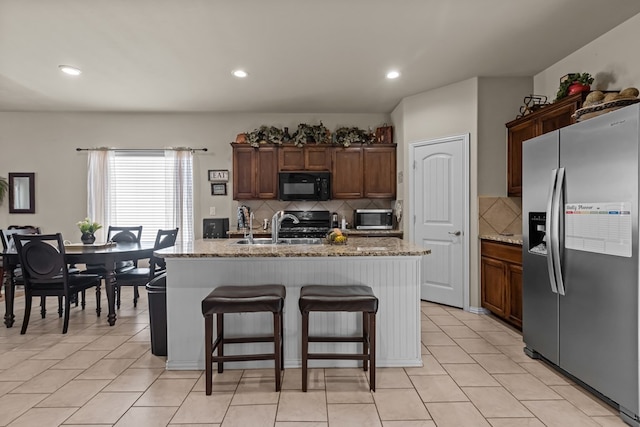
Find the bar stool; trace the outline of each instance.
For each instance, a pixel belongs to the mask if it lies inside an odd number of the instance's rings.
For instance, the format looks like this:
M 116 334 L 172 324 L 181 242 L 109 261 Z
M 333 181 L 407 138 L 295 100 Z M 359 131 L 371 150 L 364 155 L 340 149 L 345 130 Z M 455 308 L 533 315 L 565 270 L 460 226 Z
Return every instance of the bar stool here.
M 301 287 L 299 306 L 302 316 L 302 389 L 306 393 L 308 378 L 308 359 L 330 359 L 363 360 L 363 370 L 367 371 L 370 362 L 370 390 L 375 391 L 376 314 L 378 309 L 378 300 L 370 287 L 362 285 L 339 285 L 335 286 L 315 285 Z M 309 312 L 362 312 L 362 336 L 350 337 L 320 336 L 309 336 Z M 362 354 L 326 353 L 309 353 L 309 342 L 354 342 L 363 344 Z
M 214 289 L 202 302 L 202 311 L 205 321 L 205 356 L 206 395 L 212 395 L 212 363 L 218 363 L 218 373 L 223 373 L 223 362 L 265 360 L 274 360 L 275 368 L 276 391 L 280 391 L 281 385 L 281 372 L 284 368 L 283 357 L 283 328 L 282 315 L 286 290 L 283 285 L 272 285 L 234 286 L 220 286 Z M 229 338 L 224 336 L 224 313 L 243 313 L 246 312 L 273 312 L 273 334 L 269 336 L 250 336 Z M 223 347 L 226 344 L 255 343 L 258 342 L 274 342 L 274 352 L 264 354 L 224 355 Z M 214 313 L 216 317 L 217 335 L 214 343 L 213 338 L 213 321 Z M 212 355 L 217 348 L 217 356 Z

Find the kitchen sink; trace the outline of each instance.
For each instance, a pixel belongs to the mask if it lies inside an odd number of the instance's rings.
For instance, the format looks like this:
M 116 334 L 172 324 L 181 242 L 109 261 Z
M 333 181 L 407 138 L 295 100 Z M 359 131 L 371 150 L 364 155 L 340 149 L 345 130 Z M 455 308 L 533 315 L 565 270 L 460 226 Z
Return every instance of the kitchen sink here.
M 242 239 L 236 242 L 235 243 L 235 244 L 246 245 L 271 245 L 272 243 L 272 239 L 270 238 L 254 238 L 252 242 L 248 239 Z
M 319 238 L 284 238 L 278 240 L 277 245 L 318 245 L 323 243 L 323 239 Z M 254 238 L 252 242 L 248 239 L 241 239 L 234 244 L 247 245 L 273 245 L 271 238 Z
M 323 243 L 323 239 L 319 238 L 283 238 L 278 241 L 279 244 L 298 245 L 316 245 L 321 244 Z

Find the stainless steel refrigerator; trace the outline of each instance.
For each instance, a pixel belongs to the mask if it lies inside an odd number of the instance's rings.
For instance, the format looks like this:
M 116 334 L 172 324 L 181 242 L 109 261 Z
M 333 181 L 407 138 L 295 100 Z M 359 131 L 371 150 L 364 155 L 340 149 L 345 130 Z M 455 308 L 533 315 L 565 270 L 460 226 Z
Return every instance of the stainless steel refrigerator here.
M 635 104 L 523 142 L 523 333 L 526 354 L 535 358 L 541 357 L 552 363 L 619 407 L 622 419 L 630 425 L 639 426 L 639 274 L 638 215 L 639 179 L 640 105 Z

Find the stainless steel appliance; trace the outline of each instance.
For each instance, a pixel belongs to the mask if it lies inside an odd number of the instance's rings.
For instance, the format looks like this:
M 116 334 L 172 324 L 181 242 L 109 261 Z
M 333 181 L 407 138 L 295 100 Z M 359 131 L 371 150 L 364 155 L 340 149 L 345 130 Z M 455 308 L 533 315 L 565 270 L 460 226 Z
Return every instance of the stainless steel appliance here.
M 356 209 L 353 216 L 354 228 L 361 230 L 388 230 L 393 229 L 393 209 Z
M 639 277 L 639 249 L 638 226 L 640 107 L 636 104 L 523 142 L 523 333 L 526 354 L 534 358 L 544 358 L 619 407 L 621 417 L 628 425 L 639 426 Z
M 292 219 L 286 218 L 282 221 L 279 233 L 279 238 L 322 238 L 327 235 L 331 224 L 331 213 L 327 210 L 314 210 L 310 211 L 290 210 L 285 210 L 284 214 L 290 214 L 298 218 L 299 223 L 295 223 Z
M 331 176 L 330 172 L 311 172 L 303 171 L 301 172 L 279 172 L 278 178 L 279 199 L 285 201 L 325 201 L 330 199 L 331 193 Z

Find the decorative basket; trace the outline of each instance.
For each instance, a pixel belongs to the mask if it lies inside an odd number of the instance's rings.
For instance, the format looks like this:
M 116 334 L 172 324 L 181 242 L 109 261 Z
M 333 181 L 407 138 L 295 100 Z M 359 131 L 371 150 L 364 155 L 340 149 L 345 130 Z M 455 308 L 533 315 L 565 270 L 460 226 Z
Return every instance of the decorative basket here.
M 578 109 L 572 116 L 578 122 L 586 120 L 624 107 L 630 105 L 640 102 L 640 99 L 636 98 L 630 98 L 626 99 L 620 99 L 607 102 Z

